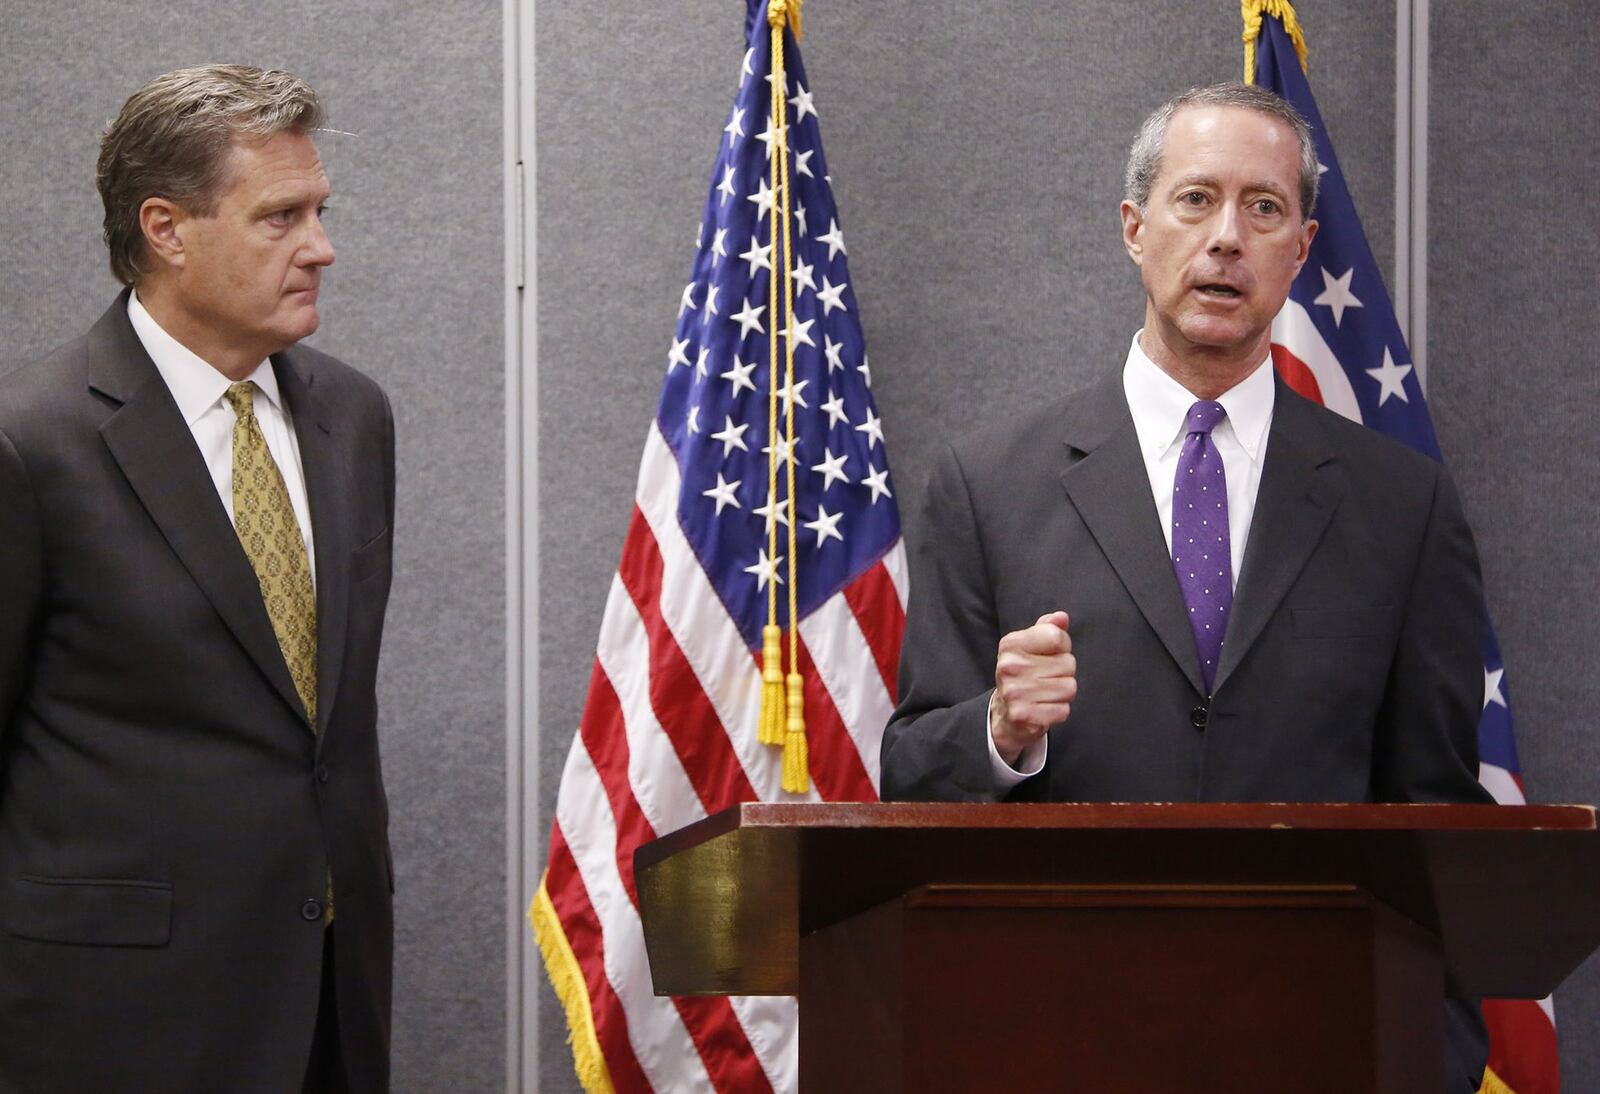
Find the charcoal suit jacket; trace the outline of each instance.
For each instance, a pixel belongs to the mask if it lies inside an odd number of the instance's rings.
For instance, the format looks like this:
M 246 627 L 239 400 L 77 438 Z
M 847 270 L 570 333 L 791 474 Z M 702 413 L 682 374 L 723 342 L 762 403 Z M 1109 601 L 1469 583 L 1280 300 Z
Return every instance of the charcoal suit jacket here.
M 1475 548 L 1454 487 L 1441 465 L 1277 386 L 1260 486 L 1214 686 L 1207 692 L 1118 370 L 1093 387 L 1006 426 L 959 439 L 945 449 L 930 478 L 923 539 L 911 549 L 911 592 L 899 679 L 899 703 L 881 745 L 884 799 L 983 800 L 995 798 L 986 720 L 999 638 L 1054 610 L 1068 611 L 1080 691 L 1067 720 L 1050 731 L 1044 771 L 1010 791 L 1012 801 L 1298 801 L 1489 802 L 1477 779 L 1476 727 L 1482 704 L 1482 589 Z M 1452 1043 L 1482 1066 L 1482 1025 L 1475 1013 L 1452 1019 Z
M 0 380 L 0 1066 L 0 1091 L 298 1092 L 317 1014 L 326 930 L 334 930 L 341 1048 L 354 1091 L 384 1091 L 388 1084 L 393 874 L 378 750 L 375 681 L 390 578 L 394 475 L 392 419 L 386 397 L 371 380 L 310 347 L 289 348 L 271 361 L 296 430 L 314 532 L 318 646 L 318 721 L 309 725 L 277 642 L 254 574 L 186 422 L 127 318 L 125 291 L 85 336 Z M 322 921 L 331 875 L 336 911 L 331 929 Z

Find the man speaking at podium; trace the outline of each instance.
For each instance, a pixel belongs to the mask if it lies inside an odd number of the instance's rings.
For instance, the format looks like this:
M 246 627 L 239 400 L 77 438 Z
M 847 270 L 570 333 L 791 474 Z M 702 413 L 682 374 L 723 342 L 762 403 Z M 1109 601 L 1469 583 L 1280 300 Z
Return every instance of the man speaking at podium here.
M 1453 485 L 1441 465 L 1297 396 L 1274 377 L 1269 331 L 1314 238 L 1318 168 L 1309 128 L 1290 104 L 1258 87 L 1228 84 L 1187 91 L 1148 117 L 1131 151 L 1121 212 L 1124 246 L 1143 277 L 1146 317 L 1121 367 L 1090 388 L 1003 427 L 957 439 L 942 453 L 929 482 L 925 539 L 915 547 L 897 707 L 882 743 L 882 796 L 888 800 L 1489 802 L 1477 782 L 1476 730 L 1481 698 L 1481 586 L 1475 548 Z M 1487 1049 L 1476 1006 L 1456 1001 L 1449 1024 L 1451 1090 L 1476 1089 Z
M 282 1093 L 387 1090 L 393 885 L 376 732 L 375 676 L 389 584 L 394 481 L 392 418 L 383 392 L 351 368 L 298 342 L 317 330 L 320 274 L 335 258 L 321 219 L 330 190 L 312 139 L 322 113 L 313 89 L 289 73 L 213 64 L 162 75 L 131 96 L 102 139 L 98 176 L 112 270 L 127 287 L 86 335 L 0 381 L 0 1092 Z

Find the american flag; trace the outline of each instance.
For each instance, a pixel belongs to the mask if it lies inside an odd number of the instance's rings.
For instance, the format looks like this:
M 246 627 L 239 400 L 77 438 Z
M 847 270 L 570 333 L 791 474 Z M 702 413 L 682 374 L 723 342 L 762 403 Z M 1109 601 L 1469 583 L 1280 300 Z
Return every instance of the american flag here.
M 1272 354 L 1279 373 L 1296 391 L 1437 459 L 1442 459 L 1432 422 L 1402 333 L 1290 35 L 1276 16 L 1262 19 L 1254 80 L 1291 102 L 1311 124 L 1322 176 L 1316 216 L 1321 224 L 1307 260 L 1273 326 Z M 1559 1071 L 1552 1000 L 1484 1000 L 1484 1011 L 1492 1039 L 1485 1091 L 1508 1090 L 1518 1094 L 1555 1094 L 1559 1089 Z M 1482 648 L 1484 667 L 1483 707 L 1479 725 L 1480 782 L 1502 805 L 1525 803 L 1502 657 L 1485 607 Z
M 797 1085 L 797 1007 L 790 998 L 657 998 L 652 993 L 633 873 L 634 848 L 728 806 L 751 800 L 876 801 L 881 731 L 891 712 L 908 583 L 899 521 L 843 233 L 821 144 L 817 107 L 792 34 L 785 32 L 793 256 L 771 240 L 772 58 L 765 0 L 750 0 L 737 95 L 722 131 L 687 284 L 675 296 L 676 328 L 660 362 L 665 375 L 657 413 L 647 432 L 630 525 L 606 604 L 586 705 L 560 784 L 548 866 L 530 912 L 548 971 L 567 1012 L 578 1074 L 588 1090 L 794 1090 Z M 757 741 L 762 679 L 759 662 L 770 582 L 780 583 L 780 613 L 788 601 L 789 560 L 769 553 L 767 520 L 779 519 L 778 555 L 788 554 L 789 520 L 796 523 L 800 649 L 811 789 L 786 795 L 780 788 L 782 751 Z M 770 279 L 787 266 L 793 275 L 795 312 L 786 332 L 795 346 L 793 390 L 779 370 L 779 437 L 768 436 Z M 774 443 L 796 470 L 793 508 L 780 475 L 777 507 L 768 496 L 768 458 Z M 789 453 L 781 413 L 793 400 L 795 445 Z

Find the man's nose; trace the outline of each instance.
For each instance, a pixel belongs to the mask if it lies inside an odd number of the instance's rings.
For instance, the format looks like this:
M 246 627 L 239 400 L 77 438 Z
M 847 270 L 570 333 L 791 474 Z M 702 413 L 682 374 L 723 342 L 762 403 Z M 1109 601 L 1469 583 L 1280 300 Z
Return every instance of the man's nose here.
M 309 266 L 329 266 L 335 261 L 335 251 L 319 217 L 311 217 L 308 223 L 307 236 L 301 251 L 300 257 L 302 264 Z
M 1211 223 L 1211 234 L 1207 249 L 1209 254 L 1235 254 L 1239 252 L 1241 240 L 1240 227 L 1240 213 L 1232 204 L 1223 203 L 1218 209 Z

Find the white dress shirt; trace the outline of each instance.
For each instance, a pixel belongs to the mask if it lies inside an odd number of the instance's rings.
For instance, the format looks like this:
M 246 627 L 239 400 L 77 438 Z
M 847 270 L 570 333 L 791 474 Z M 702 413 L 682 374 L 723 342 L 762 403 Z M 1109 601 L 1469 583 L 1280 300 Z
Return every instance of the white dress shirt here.
M 1241 568 L 1259 488 L 1275 398 L 1275 384 L 1269 355 L 1246 378 L 1217 398 L 1227 414 L 1212 430 L 1212 440 L 1223 461 L 1228 493 L 1231 566 L 1235 588 Z M 1197 398 L 1152 361 L 1143 351 L 1136 333 L 1123 369 L 1123 386 L 1169 554 L 1171 550 L 1171 515 L 1178 460 L 1187 435 L 1186 417 Z M 1042 736 L 1022 751 L 1013 767 L 999 756 L 986 722 L 984 726 L 997 790 L 1000 794 L 1042 770 L 1047 752 L 1047 736 Z M 1071 605 L 1059 606 L 1070 612 Z
M 229 519 L 233 521 L 233 480 L 232 437 L 236 416 L 224 396 L 233 381 L 176 340 L 159 325 L 132 292 L 127 311 L 136 334 L 162 376 L 195 440 Z M 313 583 L 316 577 L 313 537 L 304 476 L 293 423 L 282 397 L 270 360 L 263 360 L 246 378 L 258 387 L 253 409 L 269 450 L 283 478 L 305 545 Z

